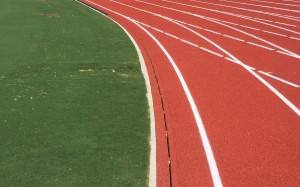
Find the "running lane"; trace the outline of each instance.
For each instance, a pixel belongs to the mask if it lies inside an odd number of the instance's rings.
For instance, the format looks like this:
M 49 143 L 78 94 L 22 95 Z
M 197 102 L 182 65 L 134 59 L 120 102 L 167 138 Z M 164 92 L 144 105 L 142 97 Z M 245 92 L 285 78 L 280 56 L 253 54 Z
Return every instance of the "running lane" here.
M 268 1 L 268 7 L 257 7 L 253 6 L 257 1 L 217 1 L 201 1 L 215 4 L 200 4 L 194 1 L 183 0 L 169 1 L 135 1 L 127 0 L 117 1 L 81 0 L 85 3 L 108 14 L 109 17 L 116 21 L 128 30 L 137 42 L 143 54 L 148 70 L 153 92 L 157 140 L 157 186 L 296 186 L 300 184 L 299 150 L 300 116 L 299 110 L 300 106 L 300 62 L 299 57 L 300 53 L 299 26 L 297 19 L 297 12 L 287 12 L 282 4 L 297 5 L 291 1 Z M 255 9 L 283 15 L 291 19 L 249 11 L 243 9 Z M 248 17 L 232 16 L 233 7 L 240 7 L 237 13 Z M 220 4 L 227 6 L 220 14 Z M 298 10 L 298 6 L 290 6 L 292 10 Z

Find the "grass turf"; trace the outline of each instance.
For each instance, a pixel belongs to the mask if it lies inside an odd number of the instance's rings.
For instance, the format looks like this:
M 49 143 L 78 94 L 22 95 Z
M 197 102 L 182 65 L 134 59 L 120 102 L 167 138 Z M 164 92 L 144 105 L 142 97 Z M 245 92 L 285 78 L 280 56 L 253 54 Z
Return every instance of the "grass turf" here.
M 148 107 L 145 94 L 146 90 L 140 68 L 137 55 L 134 47 L 124 32 L 115 23 L 72 0 L 10 0 L 1 2 L 0 11 L 0 148 L 0 186 L 147 186 L 147 180 L 149 149 L 148 141 L 149 135 L 149 128 Z

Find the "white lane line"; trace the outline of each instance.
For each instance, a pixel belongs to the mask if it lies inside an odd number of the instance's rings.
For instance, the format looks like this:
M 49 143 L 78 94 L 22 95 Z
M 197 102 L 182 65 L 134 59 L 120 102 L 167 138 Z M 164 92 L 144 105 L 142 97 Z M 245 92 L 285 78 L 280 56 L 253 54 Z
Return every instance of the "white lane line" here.
M 234 25 L 238 26 L 239 24 L 227 21 L 221 20 L 223 21 L 220 21 L 225 23 Z
M 179 40 L 179 38 L 171 34 L 165 32 L 165 34 L 169 36 Z
M 207 29 L 202 29 L 204 30 L 218 35 L 221 35 L 221 33 Z
M 187 25 L 200 29 L 204 29 L 202 27 L 191 24 L 187 24 Z M 176 21 L 178 20 L 173 20 Z M 187 23 L 183 23 L 185 24 Z
M 214 55 L 221 57 L 224 57 L 220 54 L 210 50 L 203 47 L 198 46 L 198 45 L 188 41 L 184 39 L 182 39 L 178 37 L 161 30 L 158 29 L 154 27 L 148 25 L 139 21 L 135 20 L 134 21 L 140 24 L 148 27 L 157 31 L 161 33 L 163 33 L 174 38 L 179 40 L 183 42 L 193 46 L 201 49 Z M 246 43 L 256 46 L 266 49 L 271 50 L 275 50 L 261 45 L 250 42 L 246 42 Z M 223 36 L 236 40 L 244 42 L 242 41 L 245 41 L 234 37 L 232 37 L 227 35 L 223 35 Z M 181 22 L 179 23 L 186 24 L 185 22 Z M 174 20 L 172 21 L 179 22 L 175 20 Z M 256 68 L 252 68 L 252 66 L 251 69 L 255 69 Z M 206 30 L 208 29 L 203 29 Z M 249 67 L 251 66 L 249 66 L 247 66 Z
M 174 38 L 193 46 L 197 47 L 206 51 L 217 56 L 222 57 L 224 57 L 223 56 L 217 53 L 207 49 L 203 47 L 201 47 L 193 43 L 170 34 L 154 27 L 148 25 L 144 23 L 140 22 L 136 20 L 133 21 L 138 22 L 138 23 L 144 25 L 161 33 L 163 33 Z M 219 35 L 220 35 L 236 40 L 243 42 L 245 41 L 241 39 L 226 35 L 216 32 L 213 31 L 208 29 L 202 29 Z M 274 49 L 264 46 L 254 43 L 250 42 L 246 42 L 246 43 L 259 47 L 269 50 L 274 50 Z M 181 21 L 173 20 L 173 21 L 189 25 L 186 23 Z M 287 53 L 282 53 L 285 54 Z
M 299 88 L 300 86 L 298 85 L 285 80 L 272 75 L 264 72 L 262 71 L 257 71 L 260 73 L 267 76 L 277 80 L 284 83 L 294 87 Z
M 207 30 L 205 31 L 211 32 L 216 34 L 221 35 L 225 37 L 227 37 L 238 41 L 245 42 L 244 40 L 231 36 L 224 34 L 214 31 L 207 29 L 203 29 L 203 28 L 192 24 L 188 24 L 188 23 L 172 19 L 170 19 L 176 22 L 178 22 L 182 24 L 189 25 L 189 26 L 194 27 L 200 29 Z
M 205 31 L 211 32 L 216 34 L 221 35 L 225 37 L 226 37 L 239 41 L 244 42 L 246 41 L 235 37 L 224 34 L 214 31 L 208 29 L 204 29 L 201 27 L 191 24 L 189 24 L 185 22 L 172 19 L 170 19 L 176 22 L 178 22 L 182 24 L 188 25 L 192 27 L 194 27 L 200 29 L 207 30 Z
M 296 57 L 288 53 L 281 51 L 275 51 L 277 52 L 291 57 Z
M 296 21 L 300 21 L 297 19 L 300 19 L 300 18 L 289 17 L 285 15 L 279 14 L 274 13 L 265 11 L 260 11 L 252 9 L 248 9 L 239 7 L 224 5 L 225 4 L 219 4 L 206 2 L 194 0 L 189 0 L 191 1 L 200 3 L 205 4 L 209 4 L 211 5 L 225 7 L 235 9 L 246 11 L 258 13 L 262 14 L 269 15 L 277 17 L 279 17 L 292 20 Z
M 248 16 L 232 13 L 228 12 L 220 11 L 213 9 L 206 8 L 198 6 L 195 6 L 187 4 L 175 2 L 164 0 L 163 1 L 176 4 L 180 4 L 182 5 L 191 7 L 201 9 L 224 14 L 229 15 L 240 18 L 245 19 L 256 22 L 263 24 L 283 30 L 297 34 L 300 34 L 299 32 L 285 28 L 275 25 L 272 24 L 259 21 L 257 20 L 261 20 L 263 19 L 255 18 Z M 283 18 L 295 20 L 296 19 L 292 18 L 286 16 Z M 193 0 L 189 0 L 192 1 L 200 3 L 202 3 L 204 2 Z M 272 21 L 267 21 L 270 22 L 275 23 Z M 277 15 L 273 15 L 271 16 L 275 16 Z M 296 21 L 300 21 L 300 20 L 296 20 Z M 271 14 L 266 14 L 269 15 Z M 263 13 L 265 13 L 264 11 Z M 265 19 L 264 21 L 266 21 Z
M 273 23 L 273 21 L 265 19 L 253 17 L 250 17 L 250 18 L 262 21 Z
M 198 45 L 193 43 L 186 40 L 173 35 L 163 31 L 154 27 L 148 25 L 139 21 L 132 19 L 134 21 L 138 23 L 154 30 L 167 35 L 174 38 L 179 40 L 183 42 L 193 46 L 201 49 L 214 55 L 221 57 L 223 57 L 222 55 L 212 51 L 203 47 L 198 46 Z M 174 19 L 173 21 L 175 21 Z
M 300 40 L 300 38 L 293 37 L 289 37 L 289 38 L 297 40 Z
M 291 4 L 282 3 L 270 2 L 266 1 L 254 0 L 250 0 L 253 1 L 260 2 L 272 4 L 276 4 L 288 6 L 300 7 L 299 5 L 295 5 Z
M 224 34 L 223 35 L 223 36 L 236 40 L 243 42 L 244 42 L 246 41 L 235 37 Z
M 287 0 L 282 0 L 285 1 L 290 2 L 294 2 L 299 3 L 300 1 Z
M 191 29 L 181 24 L 176 22 L 171 19 L 161 15 L 156 14 L 152 12 L 148 11 L 132 6 L 122 3 L 112 0 L 112 1 L 122 5 L 148 13 L 152 15 L 157 16 L 176 24 L 190 31 L 200 37 L 204 39 L 213 45 L 233 59 L 246 70 L 255 77 L 271 91 L 280 99 L 292 110 L 299 116 L 300 116 L 300 110 L 290 101 L 276 89 L 270 84 L 251 69 L 245 64 L 239 60 L 227 51 L 218 45 L 202 35 Z M 210 170 L 213 177 L 213 180 L 214 184 L 221 184 L 220 186 L 222 186 L 221 180 L 220 177 L 216 164 L 211 166 L 209 163 Z M 136 1 L 148 4 L 152 4 L 153 3 L 148 3 L 143 1 L 137 0 Z M 217 172 L 218 175 L 215 176 L 213 172 Z M 177 10 L 170 8 L 166 8 L 172 10 Z M 215 170 L 212 168 L 216 167 Z M 160 5 L 155 5 L 158 6 Z
M 259 31 L 260 29 L 255 28 L 243 25 L 239 25 L 239 26 L 250 29 Z
M 246 42 L 246 43 L 256 46 L 266 49 L 270 50 L 274 50 L 274 49 L 264 46 L 254 43 L 250 42 Z
M 235 60 L 228 57 L 225 58 L 225 59 L 234 63 L 238 65 L 240 65 L 240 63 Z M 256 70 L 256 69 L 252 67 L 245 64 L 244 66 L 254 71 Z
M 271 6 L 273 7 L 262 5 L 260 5 L 248 3 L 244 3 L 232 1 L 224 0 L 220 0 L 218 1 L 224 2 L 228 2 L 238 4 L 253 6 L 265 8 L 280 10 L 291 12 L 295 12 L 299 13 L 299 11 L 297 10 L 288 9 L 284 8 L 275 7 Z
M 258 29 L 256 28 L 243 25 L 236 24 L 231 22 L 224 21 L 220 21 L 222 22 L 231 24 L 236 25 L 247 28 L 254 30 L 260 31 L 271 34 L 284 37 L 288 37 L 286 35 L 273 32 L 265 30 Z M 212 30 L 206 29 L 204 29 L 201 27 L 187 23 L 182 21 L 177 20 L 173 20 L 175 21 L 183 24 L 190 25 L 190 26 L 205 30 L 206 31 L 214 33 L 220 35 L 227 36 L 223 34 Z M 231 37 L 228 38 L 236 39 L 237 38 Z M 243 41 L 245 40 L 238 39 L 236 40 Z M 275 22 L 278 23 L 280 22 Z M 214 20 L 213 18 L 212 20 Z
M 299 18 L 299 17 L 289 15 L 285 15 L 285 17 L 290 18 L 294 18 L 296 22 L 297 21 L 300 21 Z
M 184 42 L 190 45 L 197 47 L 199 47 L 199 46 L 193 43 L 183 39 L 180 39 L 180 41 Z
M 271 34 L 280 36 L 287 37 L 286 35 L 281 34 L 273 32 L 268 31 L 266 30 L 262 30 L 262 32 L 263 32 Z
M 203 47 L 200 47 L 200 49 L 204 50 L 217 56 L 222 57 L 223 57 L 223 56 L 217 53 Z
M 288 56 L 292 56 L 295 58 L 300 59 L 300 56 L 297 54 L 275 44 L 269 41 L 263 39 L 254 35 L 236 28 L 225 24 L 223 23 L 212 20 L 207 17 L 197 14 L 195 14 L 188 12 L 172 8 L 159 5 L 143 1 L 139 0 L 135 0 L 142 3 L 147 4 L 158 7 L 174 11 L 190 15 L 203 19 L 219 24 L 237 31 L 249 36 L 250 36 L 263 42 L 268 44 L 285 52 L 291 54 Z M 165 0 L 161 0 L 163 1 L 178 4 L 185 6 L 192 6 L 190 5 L 181 3 L 177 3 Z M 193 6 L 191 7 L 196 7 L 194 6 Z M 266 23 L 265 23 L 263 24 L 268 24 Z
M 184 22 L 177 20 L 177 22 L 184 23 Z
M 297 27 L 297 25 L 290 24 L 279 22 L 273 22 L 275 23 L 284 25 L 293 27 Z
M 220 20 L 215 18 L 211 18 L 216 21 L 222 21 Z
M 152 27 L 151 28 L 159 32 L 163 33 L 163 31 L 159 29 Z

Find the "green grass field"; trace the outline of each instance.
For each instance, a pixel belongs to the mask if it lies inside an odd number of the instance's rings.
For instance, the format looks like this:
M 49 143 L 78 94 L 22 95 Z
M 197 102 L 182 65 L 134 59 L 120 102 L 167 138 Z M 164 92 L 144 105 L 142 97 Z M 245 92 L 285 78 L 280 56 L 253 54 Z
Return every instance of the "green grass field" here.
M 122 29 L 110 20 L 72 0 L 1 0 L 0 13 L 0 148 L 0 186 L 123 186 L 147 186 L 149 148 L 148 141 L 150 132 L 149 127 L 148 106 L 146 98 L 146 89 L 135 49 L 132 43 Z

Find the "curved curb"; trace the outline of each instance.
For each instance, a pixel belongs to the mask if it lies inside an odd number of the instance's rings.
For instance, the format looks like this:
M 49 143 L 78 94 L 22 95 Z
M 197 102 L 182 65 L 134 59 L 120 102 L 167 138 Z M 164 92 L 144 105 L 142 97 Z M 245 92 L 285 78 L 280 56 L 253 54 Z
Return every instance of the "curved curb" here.
M 152 92 L 150 81 L 148 73 L 144 59 L 141 51 L 137 43 L 131 35 L 124 27 L 114 20 L 101 12 L 83 3 L 78 0 L 74 0 L 77 2 L 101 14 L 114 22 L 123 29 L 130 39 L 134 45 L 136 49 L 140 63 L 141 67 L 141 70 L 145 81 L 147 93 L 146 94 L 148 102 L 149 107 L 150 127 L 150 138 L 149 142 L 150 146 L 149 169 L 148 179 L 149 181 L 149 187 L 156 187 L 157 183 L 156 160 L 156 136 L 155 123 L 154 110 Z
M 147 91 L 147 97 L 149 106 L 150 122 L 150 138 L 149 142 L 150 146 L 150 157 L 149 170 L 150 168 L 149 175 L 149 187 L 156 187 L 156 142 L 155 123 L 154 110 L 153 103 L 152 92 L 150 84 L 150 81 L 148 73 L 145 62 L 140 49 L 133 37 L 130 34 L 127 30 L 118 23 L 112 19 L 110 18 L 112 20 L 120 26 L 125 32 L 129 37 L 134 45 L 138 54 L 139 59 L 141 66 L 142 73 L 144 77 L 146 85 Z

